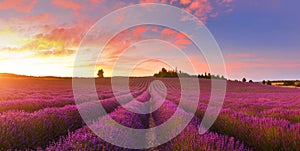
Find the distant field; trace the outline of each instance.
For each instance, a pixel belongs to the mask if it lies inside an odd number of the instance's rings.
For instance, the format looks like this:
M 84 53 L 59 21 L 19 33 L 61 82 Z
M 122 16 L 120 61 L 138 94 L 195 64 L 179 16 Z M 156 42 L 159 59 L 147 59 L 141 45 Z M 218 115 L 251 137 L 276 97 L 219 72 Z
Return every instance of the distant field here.
M 147 102 L 153 94 L 149 94 L 148 87 L 152 80 L 161 80 L 167 88 L 167 96 L 162 106 L 151 114 L 140 114 L 132 113 L 121 106 L 115 99 L 115 95 L 127 98 L 130 94 L 125 91 L 119 91 L 115 94 L 112 93 L 111 78 L 96 79 L 96 85 L 98 97 L 94 98 L 89 97 L 89 93 L 82 96 L 82 101 L 80 105 L 76 106 L 73 95 L 72 84 L 72 79 L 52 78 L 42 78 L 10 77 L 0 78 L 0 150 L 18 149 L 16 150 L 32 149 L 61 150 L 129 150 L 117 147 L 106 142 L 92 133 L 83 121 L 77 109 L 78 107 L 83 108 L 87 111 L 85 114 L 90 114 L 94 112 L 93 103 L 101 103 L 112 118 L 116 121 L 128 127 L 139 129 L 144 129 L 157 126 L 167 121 L 170 117 L 177 109 L 180 97 L 180 83 L 178 79 L 174 78 L 130 78 L 130 86 L 131 94 L 141 102 Z M 300 89 L 278 87 L 265 85 L 254 83 L 246 83 L 230 81 L 227 82 L 227 91 L 223 108 L 215 123 L 207 133 L 203 135 L 198 134 L 198 128 L 207 106 L 210 96 L 210 80 L 204 79 L 200 79 L 200 98 L 198 104 L 190 104 L 190 106 L 197 105 L 197 111 L 191 123 L 186 127 L 182 133 L 169 142 L 148 150 L 300 150 Z M 105 121 L 108 115 L 90 116 L 90 122 Z M 178 109 L 182 119 L 189 109 L 188 105 Z M 154 91 L 155 95 L 160 95 L 161 87 L 154 87 Z M 159 137 L 154 131 L 153 137 Z M 126 100 L 128 105 L 132 100 Z

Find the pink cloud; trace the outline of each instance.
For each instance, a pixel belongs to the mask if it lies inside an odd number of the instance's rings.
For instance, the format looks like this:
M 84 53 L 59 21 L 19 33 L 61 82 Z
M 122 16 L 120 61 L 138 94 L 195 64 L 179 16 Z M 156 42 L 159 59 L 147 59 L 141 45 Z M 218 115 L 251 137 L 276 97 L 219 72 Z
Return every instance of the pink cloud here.
M 192 43 L 188 38 L 187 36 L 182 33 L 180 33 L 174 30 L 168 28 L 164 28 L 161 32 L 160 38 L 176 45 L 177 47 L 182 49 L 186 48 L 186 45 L 188 45 Z
M 242 62 L 237 62 L 233 63 L 227 63 L 226 66 L 226 70 L 230 71 L 236 69 L 246 68 L 249 67 L 249 64 Z
M 154 3 L 166 3 L 166 0 L 140 0 L 139 3 L 140 4 Z
M 164 0 L 140 0 L 139 3 L 145 5 L 148 3 L 157 3 L 168 4 L 173 5 L 179 7 L 192 14 L 199 18 L 201 21 L 206 22 L 207 18 L 210 17 L 216 17 L 222 12 L 228 12 L 232 11 L 232 7 L 231 7 L 233 0 L 216 0 L 212 1 L 206 0 L 172 0 L 168 1 Z
M 180 0 L 180 3 L 184 5 L 186 5 L 192 2 L 190 1 L 192 0 Z
M 27 43 L 19 48 L 8 49 L 11 51 L 19 51 L 17 52 L 26 51 L 30 51 L 34 52 L 37 56 L 42 57 L 49 56 L 50 54 L 56 56 L 62 56 L 71 55 L 75 52 L 74 48 L 77 48 L 81 40 L 88 29 L 89 29 L 93 22 L 87 21 L 80 21 L 82 22 L 77 22 L 70 24 L 57 25 L 39 24 L 35 25 L 35 30 L 39 32 L 31 35 L 32 37 L 26 42 Z M 38 16 L 27 16 L 25 20 L 23 18 L 18 20 L 20 23 L 23 21 L 31 21 L 31 23 L 46 21 L 50 18 L 55 19 L 52 15 L 47 14 L 43 14 Z
M 138 26 L 140 27 L 135 28 L 134 33 L 135 36 L 142 36 L 140 35 L 148 30 L 147 27 L 143 26 Z
M 249 57 L 253 57 L 254 55 L 253 54 L 245 53 L 243 54 L 231 54 L 224 56 L 227 58 L 234 58 L 238 57 L 239 58 Z
M 141 26 L 137 27 L 136 27 L 131 30 L 127 30 L 123 31 L 111 39 L 104 49 L 104 54 L 106 57 L 107 58 L 114 58 L 111 60 L 114 60 L 124 51 L 130 46 L 135 43 L 145 39 L 147 39 L 141 36 L 141 33 L 145 31 L 148 28 Z M 133 36 L 134 35 L 136 36 Z
M 2 0 L 4 1 L 0 2 L 0 10 L 14 9 L 15 10 L 19 12 L 29 13 L 35 5 L 37 2 L 37 0 Z
M 158 32 L 158 28 L 152 28 L 151 31 L 154 32 Z
M 0 26 L 3 25 L 11 30 L 16 32 L 20 34 L 22 36 L 29 36 L 28 38 L 30 39 L 29 37 L 33 37 L 37 34 L 41 32 L 43 32 L 51 30 L 53 26 L 55 26 L 57 19 L 51 14 L 40 14 L 38 15 L 27 15 L 23 17 L 14 17 L 1 21 L 0 19 Z
M 56 20 L 56 19 L 53 15 L 49 14 L 39 14 L 41 15 L 33 16 L 27 16 L 21 19 L 29 23 L 32 22 L 30 23 L 35 22 L 51 22 Z
M 100 0 L 91 0 L 91 2 L 95 4 L 100 3 Z
M 212 7 L 210 3 L 206 0 L 195 0 L 197 1 L 193 1 L 189 6 L 185 8 L 185 10 L 193 14 L 197 17 L 202 21 L 205 22 L 207 20 L 208 14 L 210 14 L 211 13 L 213 8 Z
M 186 45 L 191 44 L 191 41 L 186 39 L 179 39 L 177 40 L 176 40 L 175 44 L 180 46 L 181 45 Z
M 170 35 L 178 33 L 177 32 L 168 28 L 164 28 L 161 32 L 161 34 L 166 35 Z
M 60 6 L 61 7 L 70 9 L 75 10 L 80 10 L 78 9 L 82 8 L 80 4 L 76 3 L 71 0 L 52 0 L 52 3 L 56 5 L 56 6 Z

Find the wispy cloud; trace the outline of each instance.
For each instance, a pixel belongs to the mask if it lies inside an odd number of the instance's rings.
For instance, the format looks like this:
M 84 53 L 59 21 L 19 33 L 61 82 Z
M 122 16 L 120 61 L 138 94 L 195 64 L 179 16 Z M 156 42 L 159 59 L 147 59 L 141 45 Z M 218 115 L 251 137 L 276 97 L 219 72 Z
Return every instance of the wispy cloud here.
M 148 3 L 159 3 L 172 5 L 180 8 L 194 15 L 200 19 L 201 21 L 206 22 L 206 20 L 210 17 L 216 17 L 221 14 L 225 12 L 229 12 L 229 9 L 231 12 L 233 8 L 232 7 L 233 0 L 214 0 L 210 1 L 206 0 L 140 0 L 139 3 L 145 5 Z
M 2 0 L 4 1 L 0 2 L 0 10 L 5 10 L 12 9 L 18 12 L 30 13 L 34 6 L 36 5 L 37 1 L 38 0 Z
M 79 4 L 71 0 L 52 0 L 52 3 L 57 6 L 69 9 L 76 10 L 78 10 L 83 7 Z
M 160 37 L 163 40 L 165 40 L 174 44 L 178 47 L 182 49 L 185 48 L 186 48 L 187 45 L 192 44 L 192 43 L 184 34 L 168 28 L 163 28 L 165 29 L 162 29 Z
M 252 57 L 255 55 L 248 53 L 238 53 L 236 54 L 231 54 L 224 56 L 227 58 L 243 58 L 248 57 Z

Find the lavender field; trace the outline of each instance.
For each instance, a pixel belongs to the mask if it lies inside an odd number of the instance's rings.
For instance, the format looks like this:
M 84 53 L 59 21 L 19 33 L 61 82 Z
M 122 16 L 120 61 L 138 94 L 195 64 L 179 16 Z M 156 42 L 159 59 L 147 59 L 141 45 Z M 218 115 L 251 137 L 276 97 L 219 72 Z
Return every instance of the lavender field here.
M 95 83 L 98 97 L 94 98 L 87 92 L 75 103 L 72 87 L 72 79 L 52 78 L 0 78 L 0 150 L 120 150 L 131 150 L 113 145 L 102 139 L 92 132 L 87 125 L 96 127 L 100 131 L 104 129 L 109 131 L 110 127 L 102 127 L 98 125 L 104 122 L 110 117 L 124 126 L 137 129 L 146 129 L 158 126 L 166 122 L 177 110 L 179 114 L 175 120 L 181 121 L 188 116 L 193 116 L 192 120 L 179 135 L 168 142 L 146 150 L 247 150 L 300 150 L 300 89 L 294 88 L 284 88 L 264 85 L 256 83 L 247 83 L 228 81 L 224 105 L 217 119 L 208 132 L 202 135 L 198 133 L 199 126 L 206 110 L 210 97 L 211 89 L 210 79 L 199 79 L 200 89 L 200 97 L 198 105 L 185 99 L 184 105 L 179 107 L 181 86 L 180 81 L 175 78 L 130 78 L 130 92 L 120 90 L 113 94 L 110 78 L 96 79 Z M 153 103 L 158 109 L 149 114 L 138 114 L 130 111 L 125 108 L 144 109 L 143 103 L 147 102 L 152 98 L 161 97 L 162 87 L 158 85 L 151 88 L 151 93 L 148 88 L 153 80 L 161 80 L 168 91 L 162 105 Z M 143 139 L 146 144 L 150 144 L 163 134 L 154 132 L 146 135 Z M 136 141 L 125 131 L 110 136 L 124 138 L 130 141 Z M 99 103 L 103 106 L 108 114 L 98 113 L 96 107 Z M 190 113 L 188 108 L 197 105 L 197 109 L 195 114 Z M 88 121 L 83 121 L 78 109 L 88 117 Z M 172 131 L 166 130 L 166 135 L 171 135 Z M 122 102 L 118 102 L 117 97 L 122 98 Z M 131 94 L 135 99 L 135 104 L 131 98 Z

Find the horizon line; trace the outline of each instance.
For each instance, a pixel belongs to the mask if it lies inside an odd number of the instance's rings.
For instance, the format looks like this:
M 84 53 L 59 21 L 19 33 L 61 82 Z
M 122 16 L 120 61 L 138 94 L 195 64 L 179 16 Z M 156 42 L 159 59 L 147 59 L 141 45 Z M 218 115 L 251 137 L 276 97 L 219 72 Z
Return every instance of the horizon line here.
M 80 77 L 64 76 L 50 76 L 52 75 L 46 76 L 47 75 L 41 76 L 30 75 L 20 74 L 12 73 L 2 72 L 4 73 L 0 73 L 0 79 L 3 76 L 8 78 L 11 77 L 17 77 L 15 78 L 19 77 L 36 78 L 90 78 L 101 79 L 96 76 L 92 77 Z M 119 78 L 117 77 L 122 78 L 144 78 L 155 77 L 153 76 L 108 76 L 106 77 L 102 77 L 105 78 Z M 300 81 L 300 79 L 271 79 L 269 80 L 274 82 L 278 81 Z M 227 80 L 232 81 L 236 81 L 236 79 L 231 79 L 227 78 Z M 254 80 L 252 81 L 259 82 L 264 81 L 262 80 Z M 192 74 L 191 76 L 193 76 Z

